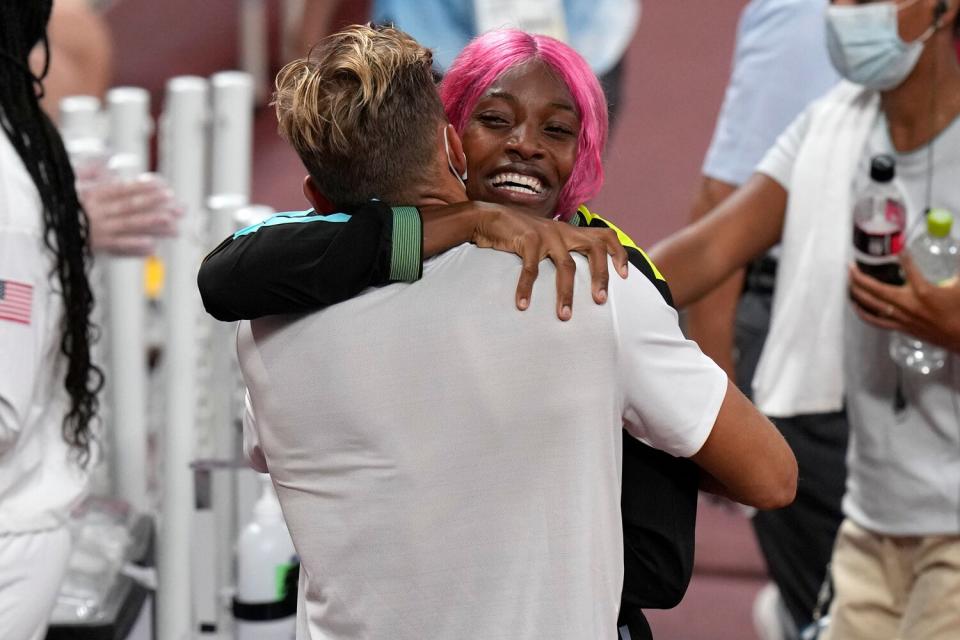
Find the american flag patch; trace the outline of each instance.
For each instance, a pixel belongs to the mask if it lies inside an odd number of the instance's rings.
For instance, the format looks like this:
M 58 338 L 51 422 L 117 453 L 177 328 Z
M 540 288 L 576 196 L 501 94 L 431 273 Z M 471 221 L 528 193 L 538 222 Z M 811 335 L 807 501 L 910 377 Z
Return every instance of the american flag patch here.
M 32 297 L 33 287 L 27 284 L 0 279 L 0 320 L 6 320 L 25 324 L 29 324 L 31 320 Z

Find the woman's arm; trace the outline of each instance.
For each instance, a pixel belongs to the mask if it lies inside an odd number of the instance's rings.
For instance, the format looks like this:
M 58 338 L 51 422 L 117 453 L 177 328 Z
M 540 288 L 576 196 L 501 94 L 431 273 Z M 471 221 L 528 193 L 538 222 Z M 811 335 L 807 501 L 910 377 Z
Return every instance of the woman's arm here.
M 763 174 L 757 173 L 706 216 L 657 244 L 651 251 L 651 256 L 669 281 L 677 306 L 682 308 L 698 300 L 718 286 L 733 273 L 778 243 L 781 238 L 787 202 L 787 192 L 778 182 Z
M 519 309 L 527 308 L 540 261 L 547 257 L 557 265 L 557 314 L 563 321 L 570 318 L 575 264 L 568 252 L 578 252 L 589 258 L 595 302 L 601 303 L 606 299 L 608 254 L 622 276 L 626 277 L 627 253 L 610 230 L 581 229 L 567 224 L 530 216 L 500 205 L 472 202 L 422 208 L 389 206 L 375 201 L 343 215 L 283 214 L 227 238 L 205 258 L 198 275 L 198 284 L 206 311 L 218 319 L 231 321 L 275 314 L 307 312 L 348 299 L 368 287 L 401 281 L 414 281 L 420 277 L 422 260 L 465 242 L 518 254 L 523 262 L 516 298 Z
M 249 227 L 225 239 L 203 260 L 198 275 L 198 286 L 205 309 L 218 320 L 233 321 L 270 315 L 311 311 L 352 297 L 368 286 L 384 284 L 394 279 L 418 279 L 420 272 L 420 241 L 419 216 L 404 209 L 393 210 L 382 203 L 371 203 L 350 213 L 325 216 L 310 214 L 279 214 L 262 224 Z M 402 250 L 390 250 L 394 241 Z

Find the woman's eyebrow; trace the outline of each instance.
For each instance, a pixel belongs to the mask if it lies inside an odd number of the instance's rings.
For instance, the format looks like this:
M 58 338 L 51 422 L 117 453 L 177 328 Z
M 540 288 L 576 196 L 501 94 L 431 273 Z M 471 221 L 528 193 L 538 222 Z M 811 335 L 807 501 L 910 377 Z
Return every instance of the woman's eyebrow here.
M 485 95 L 484 97 L 489 98 L 497 98 L 509 101 L 514 103 L 518 103 L 520 101 L 513 94 L 503 91 L 493 91 Z
M 484 96 L 484 98 L 498 98 L 517 104 L 520 102 L 516 96 L 508 92 L 502 91 L 492 91 Z M 566 101 L 556 101 L 548 104 L 548 106 L 559 109 L 569 111 L 575 115 L 577 114 L 576 110 L 572 104 Z

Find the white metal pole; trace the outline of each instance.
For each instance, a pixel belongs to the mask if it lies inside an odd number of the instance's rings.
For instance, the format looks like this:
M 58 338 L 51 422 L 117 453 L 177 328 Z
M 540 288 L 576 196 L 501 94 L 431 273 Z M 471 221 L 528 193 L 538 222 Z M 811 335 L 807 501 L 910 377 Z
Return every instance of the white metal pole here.
M 83 95 L 65 96 L 58 105 L 59 115 L 59 127 L 61 134 L 65 141 L 81 138 L 95 137 L 102 141 L 103 137 L 102 124 L 100 110 L 101 104 L 99 99 L 93 96 Z
M 78 187 L 81 183 L 94 180 L 106 159 L 105 135 L 100 100 L 94 96 L 79 95 L 63 97 L 59 104 L 59 128 L 66 148 L 78 180 Z
M 211 75 L 212 113 L 211 150 L 212 155 L 211 172 L 211 194 L 216 196 L 225 194 L 240 195 L 249 201 L 251 188 L 252 146 L 254 98 L 254 78 L 248 73 L 237 71 L 226 71 Z
M 143 279 L 144 260 L 140 258 L 116 257 L 110 260 L 107 274 L 109 315 L 111 414 L 113 453 L 112 462 L 116 493 L 139 511 L 151 511 L 146 487 L 147 449 L 147 375 L 145 329 L 146 324 Z M 122 87 L 113 89 L 107 95 L 109 122 L 109 147 L 114 155 L 110 163 L 115 177 L 124 181 L 137 179 L 147 168 L 151 129 L 148 92 L 140 88 Z
M 193 616 L 191 590 L 191 520 L 194 503 L 193 478 L 190 468 L 194 448 L 198 406 L 198 325 L 201 308 L 196 283 L 196 273 L 202 251 L 204 194 L 206 183 L 206 126 L 208 118 L 207 81 L 200 77 L 181 76 L 167 82 L 165 111 L 162 124 L 161 170 L 186 211 L 180 225 L 180 235 L 170 243 L 167 295 L 168 324 L 164 358 L 165 362 L 167 401 L 164 440 L 164 466 L 158 558 L 158 635 L 161 640 L 186 640 L 192 636 Z
M 211 76 L 212 125 L 211 130 L 211 197 L 209 202 L 211 246 L 236 231 L 235 214 L 250 201 L 251 183 L 254 95 L 254 78 L 248 72 L 226 71 Z M 210 410 L 214 457 L 227 460 L 237 457 L 240 450 L 239 409 L 238 394 L 240 379 L 235 350 L 235 323 L 213 323 L 210 335 Z M 238 532 L 236 473 L 217 473 L 211 477 L 213 538 L 216 550 L 210 559 L 215 561 L 216 595 L 225 592 L 235 583 L 233 550 Z
M 213 622 L 218 630 L 230 627 L 230 618 L 226 613 L 224 594 L 229 593 L 235 583 L 234 549 L 238 532 L 237 497 L 235 472 L 198 472 L 198 479 L 205 479 L 210 499 L 197 501 L 194 559 L 194 601 L 200 621 Z M 223 461 L 235 460 L 240 455 L 239 404 L 237 398 L 240 382 L 235 343 L 236 324 L 215 322 L 208 319 L 210 326 L 206 360 L 209 366 L 208 405 L 209 412 L 208 437 L 212 458 Z M 215 244 L 235 231 L 234 214 L 246 204 L 246 197 L 238 194 L 212 195 L 208 202 L 211 244 Z

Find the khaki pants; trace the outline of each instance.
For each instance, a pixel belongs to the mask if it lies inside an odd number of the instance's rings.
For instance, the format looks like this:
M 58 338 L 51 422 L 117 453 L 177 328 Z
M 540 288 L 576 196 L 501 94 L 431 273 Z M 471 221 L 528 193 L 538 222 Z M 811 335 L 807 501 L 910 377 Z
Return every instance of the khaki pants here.
M 831 622 L 823 640 L 957 640 L 960 636 L 960 535 L 942 536 L 885 536 L 868 531 L 847 519 L 840 528 L 832 559 L 832 575 L 836 594 L 830 610 Z

